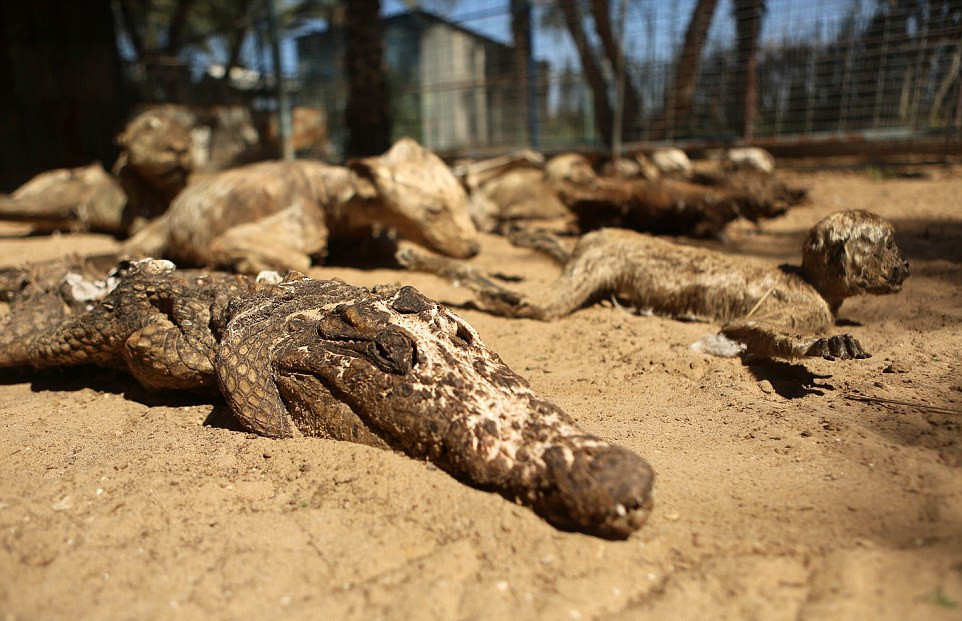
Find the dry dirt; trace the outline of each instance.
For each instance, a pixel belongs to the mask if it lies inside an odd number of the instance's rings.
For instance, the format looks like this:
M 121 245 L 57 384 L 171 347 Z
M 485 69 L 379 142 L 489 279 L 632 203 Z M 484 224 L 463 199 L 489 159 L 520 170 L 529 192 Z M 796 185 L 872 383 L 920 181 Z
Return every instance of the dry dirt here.
M 646 455 L 657 471 L 655 510 L 647 526 L 626 541 L 608 541 L 554 529 L 525 508 L 463 485 L 427 463 L 361 446 L 314 439 L 268 440 L 235 429 L 223 404 L 194 396 L 147 393 L 126 377 L 107 372 L 0 372 L 0 619 L 176 619 L 278 618 L 301 619 L 962 619 L 962 201 L 962 169 L 928 168 L 929 179 L 877 179 L 863 172 L 798 173 L 795 179 L 811 188 L 813 203 L 759 227 L 736 225 L 728 249 L 769 265 L 797 261 L 802 234 L 818 219 L 839 208 L 869 208 L 894 221 L 913 272 L 901 295 L 850 300 L 842 309 L 843 329 L 857 336 L 874 357 L 865 361 L 746 364 L 693 352 L 688 345 L 714 329 L 710 324 L 682 323 L 599 304 L 554 323 L 494 318 L 469 310 L 459 311 L 505 361 L 588 430 Z M 9 226 L 0 240 L 0 264 L 114 249 L 116 241 L 96 235 L 24 236 Z M 391 271 L 317 267 L 311 274 L 361 284 L 410 282 L 444 302 L 464 302 L 464 292 L 430 276 Z M 558 273 L 549 262 L 489 236 L 479 263 L 488 268 L 543 281 Z

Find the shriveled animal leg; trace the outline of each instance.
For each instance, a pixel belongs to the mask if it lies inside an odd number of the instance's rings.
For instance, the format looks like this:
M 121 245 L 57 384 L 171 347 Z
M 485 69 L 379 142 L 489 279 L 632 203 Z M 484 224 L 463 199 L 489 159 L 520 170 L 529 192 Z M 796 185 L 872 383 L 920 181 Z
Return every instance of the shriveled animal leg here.
M 17 199 L 7 196 L 0 196 L 0 220 L 37 224 L 46 224 L 54 228 L 66 228 L 76 223 L 77 219 L 73 205 L 62 205 L 35 198 L 21 198 Z
M 558 237 L 546 231 L 537 231 L 522 229 L 513 229 L 506 234 L 510 243 L 517 247 L 534 249 L 550 257 L 561 265 L 565 265 L 571 257 L 571 253 L 563 247 Z
M 232 227 L 211 243 L 211 252 L 216 266 L 229 266 L 239 273 L 255 275 L 264 270 L 287 271 L 305 271 L 311 266 L 311 257 L 321 252 L 327 246 L 327 231 L 321 224 L 308 221 L 301 203 L 297 202 L 289 208 L 261 220 Z
M 621 257 L 619 249 L 610 247 L 606 242 L 599 244 L 578 244 L 572 259 L 566 265 L 563 273 L 548 286 L 546 294 L 542 295 L 541 311 L 538 318 L 545 320 L 552 320 L 568 315 L 607 294 L 617 295 L 616 283 L 627 279 L 632 266 Z M 643 300 L 637 299 L 630 302 L 637 305 Z
M 98 255 L 85 258 L 74 256 L 29 264 L 22 267 L 11 267 L 0 270 L 0 299 L 11 304 L 9 312 L 0 319 L 0 366 L 35 363 L 31 358 L 39 342 L 43 342 L 76 312 L 83 312 L 91 302 L 99 301 L 108 293 L 109 287 L 103 280 L 109 271 L 102 263 L 113 258 L 109 255 Z M 65 332 L 59 346 L 50 349 L 59 356 L 83 347 L 88 340 L 82 336 L 83 331 L 75 327 Z M 70 278 L 77 276 L 79 283 Z
M 478 294 L 477 304 L 482 310 L 501 316 L 520 318 L 531 318 L 548 321 L 565 316 L 584 306 L 600 293 L 611 290 L 611 283 L 619 278 L 619 272 L 606 269 L 596 269 L 591 257 L 581 257 L 569 262 L 561 276 L 550 284 L 546 293 L 537 296 L 535 300 L 498 284 L 492 279 L 464 262 L 435 255 L 408 246 L 397 253 L 396 258 L 401 265 L 410 270 L 431 273 L 447 279 Z
M 137 266 L 137 271 L 147 277 L 146 281 L 122 282 L 116 291 L 79 317 L 64 317 L 64 303 L 52 291 L 34 299 L 19 300 L 8 317 L 18 330 L 0 331 L 0 366 L 31 365 L 38 368 L 91 364 L 128 369 L 145 387 L 164 389 L 190 389 L 214 384 L 212 360 L 215 342 L 210 326 L 227 304 L 229 298 L 240 290 L 232 276 L 224 280 L 235 285 L 233 289 L 226 285 L 214 298 L 192 296 L 184 281 L 165 278 L 175 267 L 169 261 L 148 261 Z
M 823 337 L 807 336 L 782 332 L 768 325 L 751 321 L 742 321 L 727 324 L 721 329 L 721 333 L 728 338 L 743 344 L 747 356 L 757 358 L 768 358 L 775 357 L 789 359 L 795 359 L 805 357 L 822 357 L 828 360 L 843 359 L 863 359 L 871 357 L 863 348 L 857 339 L 848 334 Z
M 162 215 L 142 228 L 122 244 L 120 254 L 137 258 L 153 257 L 158 258 L 165 256 L 168 246 L 169 232 L 169 216 Z
M 236 272 L 254 275 L 265 270 L 287 271 L 309 269 L 312 256 L 319 253 L 326 247 L 327 232 L 322 223 L 314 221 L 306 215 L 301 203 L 297 202 L 286 209 L 266 218 L 233 227 L 212 241 L 208 253 L 215 266 L 232 268 Z M 121 248 L 121 254 L 142 258 L 166 256 L 170 237 L 170 218 L 166 213 L 152 222 L 124 243 Z
M 213 363 L 215 355 L 216 342 L 210 330 L 205 328 L 212 324 L 214 317 L 227 303 L 227 299 L 222 298 L 213 302 L 186 297 L 175 286 L 158 292 L 153 301 L 154 306 L 169 307 L 168 314 L 157 314 L 152 322 L 135 331 L 126 339 L 122 353 L 130 372 L 144 387 L 161 390 L 172 389 L 191 389 L 215 385 Z
M 409 246 L 404 246 L 394 255 L 399 264 L 411 271 L 430 273 L 451 281 L 456 286 L 463 286 L 480 297 L 476 302 L 480 308 L 491 313 L 508 317 L 540 318 L 541 309 L 530 305 L 521 294 L 512 291 L 498 284 L 471 265 L 462 261 L 441 256 Z
M 23 365 L 31 363 L 29 344 L 36 338 L 52 330 L 66 318 L 67 308 L 55 292 L 45 292 L 40 294 L 20 297 L 7 314 L 0 318 L 0 367 Z

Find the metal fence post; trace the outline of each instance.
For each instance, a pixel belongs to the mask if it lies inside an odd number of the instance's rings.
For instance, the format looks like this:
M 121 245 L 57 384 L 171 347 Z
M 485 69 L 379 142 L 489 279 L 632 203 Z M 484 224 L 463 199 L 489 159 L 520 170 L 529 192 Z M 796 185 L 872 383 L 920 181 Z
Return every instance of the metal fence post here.
M 268 0 L 269 27 L 271 40 L 271 48 L 275 79 L 275 88 L 278 105 L 278 119 L 279 137 L 282 148 L 282 157 L 286 160 L 294 159 L 294 153 L 292 139 L 292 128 L 290 102 L 285 84 L 281 60 L 280 40 L 277 7 L 277 0 Z
M 527 38 L 529 43 L 528 66 L 528 82 L 529 96 L 528 100 L 529 128 L 529 139 L 531 148 L 535 150 L 539 149 L 539 124 L 538 105 L 539 101 L 538 92 L 539 77 L 538 72 L 538 64 L 535 57 L 535 48 L 534 37 L 535 31 L 532 16 L 531 2 L 525 2 L 523 10 L 527 11 L 528 15 L 527 22 L 528 31 Z

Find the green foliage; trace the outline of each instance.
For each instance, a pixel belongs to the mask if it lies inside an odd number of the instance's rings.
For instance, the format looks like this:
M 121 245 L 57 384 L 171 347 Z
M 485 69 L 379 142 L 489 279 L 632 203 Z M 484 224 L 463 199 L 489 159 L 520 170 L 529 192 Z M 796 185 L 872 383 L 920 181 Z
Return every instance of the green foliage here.
M 923 600 L 931 604 L 944 608 L 953 609 L 958 606 L 958 602 L 948 597 L 944 592 L 943 587 L 940 585 L 930 593 L 923 596 Z
M 267 21 L 268 0 L 123 0 L 121 10 L 123 25 L 135 47 L 139 60 L 163 54 L 178 56 L 191 50 L 211 53 L 215 51 L 217 44 L 226 42 L 228 48 L 240 42 L 258 24 Z M 293 29 L 301 27 L 313 20 L 330 20 L 336 7 L 337 0 L 279 0 L 279 21 L 282 29 Z M 168 49 L 174 35 L 178 42 L 173 49 Z M 183 14 L 183 21 L 178 27 L 177 14 Z M 181 31 L 175 35 L 172 30 L 179 27 Z

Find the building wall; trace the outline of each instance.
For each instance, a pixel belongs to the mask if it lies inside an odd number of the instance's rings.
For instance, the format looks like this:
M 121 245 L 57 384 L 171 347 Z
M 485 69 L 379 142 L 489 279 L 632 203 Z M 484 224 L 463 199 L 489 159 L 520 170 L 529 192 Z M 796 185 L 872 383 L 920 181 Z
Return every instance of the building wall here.
M 413 12 L 388 19 L 385 24 L 385 55 L 391 92 L 394 137 L 409 136 L 434 150 L 445 151 L 498 144 L 506 140 L 524 140 L 527 111 L 520 108 L 519 88 L 527 88 L 511 78 L 511 48 L 459 28 L 422 12 Z M 336 29 L 305 35 L 298 39 L 300 71 L 303 82 L 299 105 L 323 107 L 331 120 L 330 136 L 336 150 L 342 139 L 338 120 L 344 112 L 343 31 Z
M 485 63 L 485 49 L 476 39 L 461 31 L 436 24 L 429 27 L 421 37 L 419 77 L 422 91 L 421 102 L 422 134 L 425 145 L 432 149 L 445 150 L 471 144 L 487 144 L 488 138 Z

